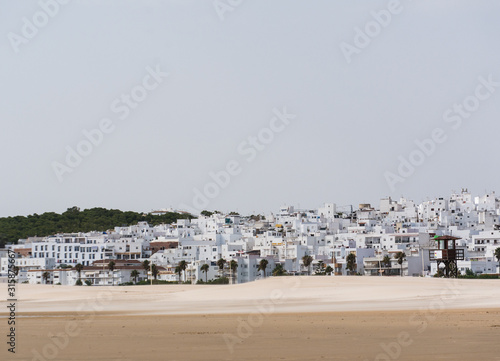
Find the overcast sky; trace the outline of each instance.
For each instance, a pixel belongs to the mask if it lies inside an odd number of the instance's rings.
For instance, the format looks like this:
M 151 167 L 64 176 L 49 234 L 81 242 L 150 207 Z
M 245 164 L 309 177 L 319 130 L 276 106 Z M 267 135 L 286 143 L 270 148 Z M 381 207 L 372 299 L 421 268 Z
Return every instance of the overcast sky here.
M 215 8 L 213 1 L 122 1 L 73 1 L 64 5 L 43 7 L 36 1 L 0 1 L 0 108 L 1 134 L 0 216 L 21 215 L 51 211 L 61 212 L 70 206 L 116 208 L 143 212 L 165 207 L 233 211 L 252 213 L 274 211 L 284 204 L 313 209 L 328 201 L 342 205 L 377 202 L 382 196 L 405 197 L 420 201 L 466 187 L 474 193 L 500 189 L 498 158 L 500 107 L 500 49 L 498 45 L 500 1 L 401 1 L 398 6 L 387 1 L 275 0 L 221 0 Z M 402 159 L 409 160 L 413 151 L 414 172 L 398 168 Z M 424 154 L 414 142 L 435 136 Z M 228 165 L 232 173 L 213 184 L 210 173 L 226 172 Z M 88 141 L 83 131 L 94 133 L 96 146 Z M 248 137 L 260 136 L 264 143 L 251 144 Z M 458 114 L 453 104 L 470 109 Z M 79 150 L 85 156 L 67 156 Z

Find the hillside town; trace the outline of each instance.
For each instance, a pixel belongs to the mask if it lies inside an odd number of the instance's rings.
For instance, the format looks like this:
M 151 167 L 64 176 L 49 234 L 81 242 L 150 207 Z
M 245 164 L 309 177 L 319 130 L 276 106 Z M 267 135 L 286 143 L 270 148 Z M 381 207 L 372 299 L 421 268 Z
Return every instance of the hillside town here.
M 265 215 L 242 216 L 234 212 L 227 214 L 203 211 L 199 218 L 178 220 L 174 223 L 152 226 L 145 222 L 101 232 L 61 234 L 23 239 L 0 250 L 1 278 L 7 278 L 9 253 L 14 254 L 18 282 L 34 284 L 89 285 L 115 285 L 157 281 L 193 283 L 208 283 L 226 279 L 228 283 L 244 283 L 267 277 L 286 275 L 309 275 L 320 274 L 334 277 L 352 275 L 433 277 L 440 271 L 428 251 L 436 247 L 435 236 L 451 236 L 457 238 L 457 248 L 463 249 L 465 257 L 457 263 L 459 274 L 500 274 L 498 260 L 495 256 L 495 250 L 500 247 L 500 200 L 493 192 L 474 197 L 466 188 L 449 196 L 428 200 L 418 204 L 408 199 L 382 198 L 377 208 L 369 204 L 343 206 L 327 203 L 316 209 L 297 209 L 292 206 L 282 206 L 278 212 Z

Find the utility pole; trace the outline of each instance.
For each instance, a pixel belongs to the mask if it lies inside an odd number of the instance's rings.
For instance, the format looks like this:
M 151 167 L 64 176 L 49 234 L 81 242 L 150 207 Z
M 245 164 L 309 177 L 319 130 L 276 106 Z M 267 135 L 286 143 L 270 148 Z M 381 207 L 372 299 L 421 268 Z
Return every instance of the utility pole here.
M 422 247 L 420 244 L 419 248 L 420 254 L 421 252 L 422 266 L 422 275 L 424 278 L 424 260 Z

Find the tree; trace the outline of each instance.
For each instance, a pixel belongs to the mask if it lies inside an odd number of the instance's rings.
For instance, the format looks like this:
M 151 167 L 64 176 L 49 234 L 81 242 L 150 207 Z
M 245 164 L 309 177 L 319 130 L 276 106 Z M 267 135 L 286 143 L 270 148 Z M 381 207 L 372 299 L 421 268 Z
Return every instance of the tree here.
M 225 259 L 221 258 L 216 262 L 218 263 L 216 263 L 219 268 L 219 272 L 222 273 L 222 277 L 223 276 L 223 272 L 222 272 L 224 268 L 226 261 Z
M 263 275 L 265 279 L 266 276 L 266 270 L 268 263 L 269 262 L 265 259 L 261 259 L 260 263 L 259 261 L 258 271 L 263 271 Z
M 318 262 L 316 274 L 319 275 L 323 275 L 325 274 L 324 269 L 326 266 L 322 260 L 321 260 Z
M 185 271 L 188 265 L 186 261 L 184 260 L 183 260 L 179 262 L 178 266 L 182 271 L 183 273 L 184 271 L 184 282 L 186 282 L 186 273 Z
M 304 267 L 306 267 L 309 275 L 310 275 L 310 271 L 309 267 L 312 263 L 313 259 L 312 256 L 308 255 L 306 255 L 302 257 L 302 259 Z
M 357 267 L 356 266 L 356 257 L 354 253 L 349 253 L 349 254 L 346 258 L 346 266 L 350 273 L 351 274 L 355 272 Z
M 206 279 L 205 281 L 207 284 L 208 280 L 207 278 L 208 276 L 209 265 L 207 264 L 203 264 L 200 268 L 201 271 L 205 273 L 205 277 Z
M 78 273 L 78 278 L 81 282 L 81 272 L 83 269 L 83 265 L 79 263 L 77 265 L 76 263 L 75 269 Z
M 325 273 L 328 275 L 332 275 L 330 274 L 334 271 L 332 267 L 331 266 L 327 266 L 325 270 Z
M 286 271 L 284 269 L 282 264 L 278 263 L 275 267 L 272 272 L 272 276 L 282 276 L 286 274 Z
M 230 268 L 232 272 L 233 278 L 235 281 L 236 279 L 238 265 L 238 262 L 235 260 L 231 260 L 230 263 Z
M 18 276 L 20 269 L 18 266 L 14 266 L 13 269 L 15 276 Z
M 114 287 L 114 275 L 115 265 L 116 265 L 114 261 L 110 261 L 108 264 L 108 268 L 109 270 L 112 274 L 112 284 Z
M 142 263 L 142 267 L 144 268 L 146 272 L 149 272 L 150 268 L 150 261 L 146 260 L 145 259 Z
M 46 285 L 48 281 L 48 280 L 50 277 L 50 273 L 46 271 L 42 273 L 42 278 L 44 281 Z
M 134 280 L 135 285 L 137 282 L 137 277 L 139 276 L 139 272 L 138 271 L 134 269 L 135 270 L 132 270 L 130 275 Z
M 152 225 L 165 224 L 170 224 L 174 222 L 178 219 L 190 219 L 194 218 L 192 215 L 183 213 L 167 212 L 161 215 L 156 215 L 100 208 L 96 208 L 81 210 L 77 207 L 71 207 L 61 214 L 51 212 L 47 212 L 40 215 L 36 214 L 26 216 L 6 217 L 0 217 L 0 245 L 10 242 L 16 244 L 18 240 L 34 236 L 44 237 L 59 233 L 67 233 L 97 231 L 106 231 L 118 225 L 134 225 L 141 221 L 145 221 Z
M 202 216 L 209 217 L 214 213 L 206 210 L 204 210 L 200 213 Z
M 178 266 L 176 266 L 175 269 L 175 273 L 178 274 L 179 280 L 178 282 L 181 283 L 181 279 L 182 269 Z
M 142 266 L 145 271 L 146 271 L 146 275 L 148 275 L 147 279 L 149 280 L 149 273 L 151 265 L 150 261 L 149 260 L 145 260 L 142 262 Z
M 384 268 L 390 268 L 391 266 L 391 260 L 389 255 L 385 255 L 381 263 Z M 387 274 L 385 270 L 383 270 L 385 271 L 383 272 Z
M 156 280 L 159 273 L 158 267 L 153 263 L 151 266 L 151 271 L 154 278 L 154 280 Z
M 500 276 L 500 247 L 497 247 L 494 252 L 494 254 L 496 258 L 499 263 L 499 278 Z
M 401 269 L 401 276 L 403 276 L 403 267 L 402 265 L 406 257 L 406 255 L 405 253 L 400 251 L 395 254 L 394 258 L 397 259 L 397 263 L 400 265 Z

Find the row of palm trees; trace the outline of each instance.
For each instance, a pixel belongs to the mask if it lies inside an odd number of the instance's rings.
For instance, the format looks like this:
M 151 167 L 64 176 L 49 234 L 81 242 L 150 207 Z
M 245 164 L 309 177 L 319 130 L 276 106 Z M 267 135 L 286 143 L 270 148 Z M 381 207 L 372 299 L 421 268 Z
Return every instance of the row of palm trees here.
M 354 274 L 356 270 L 356 256 L 352 253 L 350 253 L 346 258 L 346 268 L 349 270 L 350 274 Z M 394 257 L 397 261 L 401 268 L 400 275 L 403 276 L 403 268 L 402 264 L 406 258 L 406 254 L 404 252 L 400 251 L 395 254 Z M 389 255 L 385 255 L 380 264 L 385 266 L 383 267 L 391 267 L 391 259 Z
M 229 263 L 229 268 L 236 279 L 236 273 L 238 266 L 238 262 L 235 260 L 231 260 Z M 221 273 L 221 276 L 224 276 L 223 271 L 225 266 L 227 262 L 225 259 L 221 258 L 216 262 L 216 263 L 219 268 L 219 272 Z M 207 266 L 205 270 L 205 275 L 209 268 L 208 265 L 205 264 L 201 267 Z M 201 268 L 199 269 L 203 271 Z
M 152 275 L 156 281 L 159 272 L 157 266 L 146 259 L 141 265 L 147 273 L 151 269 Z M 346 258 L 346 267 L 352 275 L 356 270 L 356 256 L 351 252 Z M 181 260 L 174 270 L 179 276 L 179 282 L 181 282 L 181 276 L 184 272 L 184 282 L 186 282 L 186 271 L 188 264 L 185 260 Z M 400 275 L 403 276 L 403 267 L 402 265 L 406 258 L 406 254 L 400 250 L 394 256 L 401 268 Z M 308 275 L 311 273 L 310 267 L 313 261 L 313 257 L 309 255 L 302 256 L 303 265 L 308 271 Z M 330 274 L 334 271 L 330 266 L 326 266 L 322 261 L 318 261 L 320 274 Z M 264 279 L 266 276 L 266 271 L 268 264 L 268 259 L 261 259 L 258 267 L 258 271 L 262 271 Z M 280 276 L 286 274 L 286 272 L 281 264 L 278 264 L 273 271 L 273 276 Z M 112 273 L 112 284 L 114 287 L 114 272 L 116 265 L 114 261 L 110 261 L 107 266 L 108 270 Z M 208 278 L 209 264 L 203 264 L 200 268 L 201 272 L 205 273 L 205 282 L 208 282 Z M 391 267 L 391 259 L 389 255 L 385 255 L 381 262 L 384 267 Z M 227 261 L 221 257 L 216 263 L 222 274 Z M 238 266 L 237 261 L 231 259 L 229 267 L 235 276 Z M 78 274 L 78 279 L 81 284 L 81 272 L 85 266 L 79 263 L 74 267 Z M 131 270 L 131 276 L 137 284 L 137 277 L 141 274 L 136 270 Z M 50 277 L 50 273 L 46 271 L 42 274 L 42 278 L 46 284 Z M 497 247 L 494 254 L 500 266 L 500 247 Z

